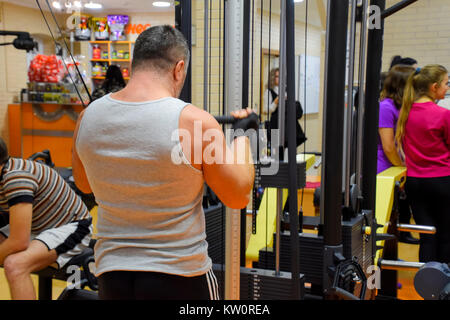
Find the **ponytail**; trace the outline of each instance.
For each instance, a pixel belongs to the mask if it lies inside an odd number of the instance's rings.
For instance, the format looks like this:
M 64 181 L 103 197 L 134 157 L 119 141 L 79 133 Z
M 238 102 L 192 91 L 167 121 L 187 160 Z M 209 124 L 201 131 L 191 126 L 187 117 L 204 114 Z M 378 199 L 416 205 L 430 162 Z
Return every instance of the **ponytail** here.
M 395 139 L 398 150 L 401 156 L 404 158 L 403 146 L 402 143 L 405 133 L 405 128 L 408 117 L 413 104 L 416 99 L 416 96 L 414 86 L 414 79 L 416 75 L 414 72 L 408 78 L 404 89 L 402 107 L 401 107 L 397 124 Z
M 406 132 L 405 128 L 413 103 L 423 97 L 429 97 L 432 99 L 429 92 L 430 86 L 434 83 L 442 84 L 441 83 L 448 72 L 446 68 L 440 65 L 429 65 L 421 69 L 417 69 L 415 73 L 411 74 L 408 79 L 403 94 L 403 100 L 397 124 L 395 139 L 399 153 L 404 157 L 403 142 Z

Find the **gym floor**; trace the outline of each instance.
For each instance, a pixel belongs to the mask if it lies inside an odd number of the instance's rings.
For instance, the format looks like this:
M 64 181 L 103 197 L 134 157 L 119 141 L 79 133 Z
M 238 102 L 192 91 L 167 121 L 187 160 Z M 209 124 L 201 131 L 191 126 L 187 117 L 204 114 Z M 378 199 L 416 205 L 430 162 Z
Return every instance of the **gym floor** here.
M 400 271 L 398 273 L 399 283 L 398 298 L 402 300 L 422 300 L 415 290 L 413 282 L 414 280 L 414 272 Z M 406 261 L 418 261 L 418 245 L 412 245 L 401 243 L 399 243 L 399 258 Z M 0 300 L 10 300 L 11 298 L 8 285 L 5 276 L 3 268 L 0 268 Z M 53 280 L 53 299 L 56 299 L 66 287 L 66 283 L 58 280 Z M 93 217 L 94 229 L 94 233 L 96 233 L 95 227 L 97 219 L 97 212 L 95 207 L 90 213 Z M 31 275 L 37 291 L 38 285 L 38 277 L 34 275 Z M 418 234 L 412 234 L 417 238 L 418 238 Z

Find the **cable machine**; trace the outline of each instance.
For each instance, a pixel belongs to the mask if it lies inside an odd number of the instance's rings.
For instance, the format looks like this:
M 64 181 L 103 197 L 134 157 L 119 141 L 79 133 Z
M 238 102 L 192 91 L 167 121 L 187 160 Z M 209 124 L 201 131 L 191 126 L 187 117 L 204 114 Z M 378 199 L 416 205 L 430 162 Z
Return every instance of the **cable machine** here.
M 328 1 L 324 90 L 323 142 L 322 151 L 322 184 L 320 192 L 320 218 L 316 221 L 306 221 L 298 207 L 298 190 L 304 188 L 306 183 L 306 156 L 298 157 L 296 144 L 295 73 L 295 9 L 293 1 L 280 0 L 280 77 L 279 96 L 287 98 L 280 100 L 279 135 L 271 135 L 271 142 L 278 141 L 279 151 L 263 159 L 256 153 L 256 175 L 255 188 L 277 188 L 277 208 L 273 250 L 260 249 L 257 268 L 245 267 L 246 210 L 225 209 L 209 188 L 205 188 L 204 205 L 209 252 L 214 264 L 214 270 L 222 288 L 222 298 L 235 300 L 274 299 L 345 299 L 358 300 L 374 298 L 375 291 L 367 287 L 368 269 L 374 264 L 377 247 L 376 242 L 387 235 L 376 235 L 378 225 L 375 217 L 376 135 L 378 124 L 372 119 L 378 119 L 378 106 L 382 51 L 383 19 L 417 0 L 405 0 L 385 11 L 385 0 L 371 0 L 370 5 L 380 8 L 380 28 L 368 28 L 369 0 Z M 226 116 L 232 111 L 253 105 L 254 48 L 255 0 L 226 0 L 214 2 L 219 11 L 218 86 L 216 120 L 225 125 L 233 122 L 233 118 Z M 210 42 L 204 41 L 204 109 L 212 113 L 212 48 Z M 191 43 L 191 0 L 176 2 L 176 25 Z M 353 89 L 354 67 L 357 60 L 359 64 L 358 87 L 363 89 L 359 94 L 357 117 L 353 118 Z M 211 38 L 213 1 L 204 0 L 205 16 L 204 39 Z M 288 189 L 289 230 L 280 230 L 283 190 Z M 182 97 L 186 102 L 191 100 L 191 77 L 189 71 Z M 359 61 L 355 56 L 357 22 L 360 23 Z M 253 201 L 252 218 L 252 229 L 255 230 L 258 209 Z M 355 182 L 351 185 L 352 159 L 351 152 L 356 160 Z M 317 227 L 318 234 L 303 233 L 304 226 Z M 266 1 L 260 0 L 261 25 Z M 351 132 L 358 132 L 356 146 L 352 143 Z M 349 75 L 347 102 L 345 98 L 347 70 Z M 274 164 L 277 169 L 275 174 L 266 170 Z M 272 0 L 269 1 L 269 14 L 272 19 Z M 307 21 L 309 0 L 305 0 Z M 307 44 L 307 27 L 305 27 L 305 48 Z M 284 146 L 284 135 L 289 138 Z M 287 122 L 283 117 L 286 111 Z M 260 136 L 255 140 L 261 142 Z

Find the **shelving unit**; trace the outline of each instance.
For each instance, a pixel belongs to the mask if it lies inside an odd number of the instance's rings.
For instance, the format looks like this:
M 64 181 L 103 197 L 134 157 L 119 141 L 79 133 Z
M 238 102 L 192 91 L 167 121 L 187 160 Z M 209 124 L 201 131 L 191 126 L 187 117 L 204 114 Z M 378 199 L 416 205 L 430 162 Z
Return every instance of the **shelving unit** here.
M 99 75 L 95 70 L 95 66 L 99 65 L 106 70 L 109 65 L 116 64 L 123 70 L 127 68 L 129 72 L 131 69 L 132 54 L 134 46 L 134 41 L 89 41 L 89 50 L 90 66 L 89 75 L 93 81 L 95 86 L 106 78 L 102 75 Z M 101 52 L 100 58 L 94 58 L 94 49 L 98 46 Z M 129 77 L 124 77 L 125 81 L 129 80 Z M 127 56 L 127 58 L 123 57 Z

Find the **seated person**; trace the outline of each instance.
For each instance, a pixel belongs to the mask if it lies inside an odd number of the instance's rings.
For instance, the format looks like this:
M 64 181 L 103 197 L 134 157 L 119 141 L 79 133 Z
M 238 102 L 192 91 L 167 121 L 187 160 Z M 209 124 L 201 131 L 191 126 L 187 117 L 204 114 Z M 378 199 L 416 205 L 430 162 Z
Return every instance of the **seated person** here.
M 41 270 L 49 266 L 61 268 L 74 256 L 79 254 L 85 249 L 89 247 L 92 231 L 92 219 L 86 206 L 57 172 L 48 166 L 37 162 L 9 157 L 5 142 L 0 137 L 0 211 L 2 215 L 0 233 L 0 265 L 3 265 L 10 290 L 12 299 L 24 300 L 37 298 L 35 292 L 30 273 Z

